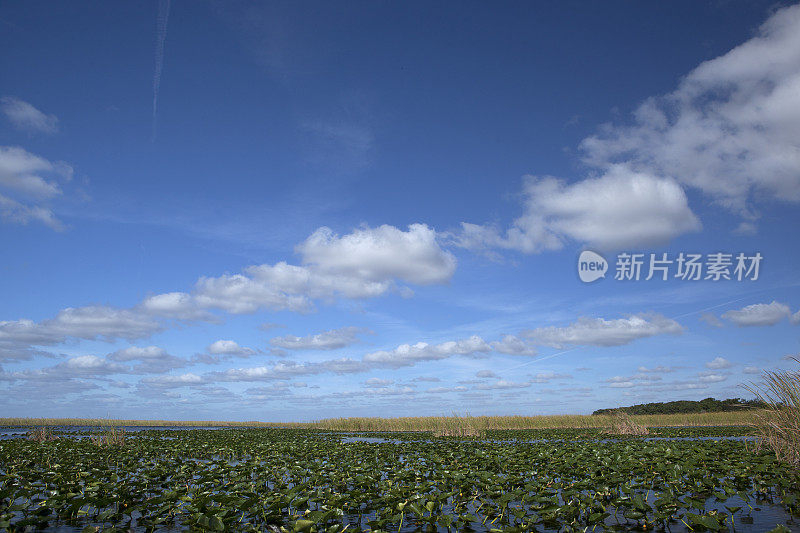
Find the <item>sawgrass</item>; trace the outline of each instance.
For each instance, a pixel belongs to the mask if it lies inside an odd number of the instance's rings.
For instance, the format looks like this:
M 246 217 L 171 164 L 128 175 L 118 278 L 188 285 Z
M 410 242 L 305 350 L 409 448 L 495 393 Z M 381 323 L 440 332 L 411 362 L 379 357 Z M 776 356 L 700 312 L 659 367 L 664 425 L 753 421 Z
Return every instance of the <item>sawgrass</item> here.
M 606 415 L 471 416 L 451 416 L 399 417 L 388 418 L 372 417 L 332 418 L 309 422 L 276 423 L 253 421 L 189 421 L 59 418 L 0 418 L 0 427 L 84 426 L 117 427 L 121 426 L 134 427 L 150 426 L 157 427 L 173 426 L 178 427 L 283 427 L 317 429 L 332 431 L 405 431 L 448 432 L 499 430 L 581 428 L 608 428 L 612 422 L 612 416 Z M 630 417 L 635 423 L 648 427 L 675 426 L 732 426 L 749 425 L 755 422 L 763 411 L 759 410 L 743 410 L 732 412 L 643 415 L 634 415 Z
M 450 416 L 378 418 L 374 417 L 336 418 L 322 420 L 310 426 L 333 431 L 427 431 L 435 433 L 443 428 L 463 427 L 466 431 L 469 427 L 491 430 L 585 428 L 610 428 L 615 420 L 615 415 L 546 415 L 539 416 Z M 758 411 L 745 410 L 732 412 L 646 415 L 635 415 L 630 417 L 634 423 L 647 427 L 676 426 L 729 426 L 748 425 L 756 419 Z
M 784 461 L 800 468 L 800 371 L 765 371 L 762 377 L 764 382 L 760 385 L 752 384 L 744 387 L 755 396 L 769 405 L 768 409 L 760 411 L 756 416 L 753 423 L 758 435 L 758 447 L 767 446 L 773 450 L 778 460 Z
M 618 410 L 609 415 L 611 419 L 609 427 L 607 428 L 606 433 L 614 435 L 645 435 L 649 434 L 648 428 L 636 422 L 623 410 Z

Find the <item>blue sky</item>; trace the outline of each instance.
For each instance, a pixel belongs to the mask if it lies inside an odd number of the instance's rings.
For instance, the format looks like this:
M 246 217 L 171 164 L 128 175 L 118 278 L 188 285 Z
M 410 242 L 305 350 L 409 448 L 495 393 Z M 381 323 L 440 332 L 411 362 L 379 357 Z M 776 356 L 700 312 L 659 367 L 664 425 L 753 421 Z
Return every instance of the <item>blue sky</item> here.
M 335 416 L 588 413 L 595 409 L 643 402 L 746 396 L 740 385 L 758 379 L 761 371 L 792 368 L 800 347 L 800 251 L 796 235 L 800 212 L 800 7 L 769 2 L 580 3 L 319 3 L 161 2 L 147 4 L 26 2 L 0 6 L 0 235 L 6 251 L 0 264 L 0 406 L 5 416 L 69 416 L 172 419 L 309 420 Z M 578 256 L 588 249 L 607 259 L 606 277 L 585 284 L 578 276 Z M 644 254 L 641 279 L 615 279 L 620 254 Z M 705 279 L 711 254 L 730 254 L 729 279 Z M 700 254 L 700 280 L 676 277 L 680 255 Z M 762 255 L 758 271 L 736 280 L 736 257 Z M 645 279 L 651 256 L 671 262 L 666 278 Z

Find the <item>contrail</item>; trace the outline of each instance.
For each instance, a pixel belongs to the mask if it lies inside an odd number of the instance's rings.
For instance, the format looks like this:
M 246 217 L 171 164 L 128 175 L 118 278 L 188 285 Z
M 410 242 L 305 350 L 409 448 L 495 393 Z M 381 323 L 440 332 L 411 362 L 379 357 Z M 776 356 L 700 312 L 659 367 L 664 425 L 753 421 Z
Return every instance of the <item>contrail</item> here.
M 157 113 L 158 97 L 163 66 L 165 39 L 166 41 L 168 20 L 171 0 L 159 0 L 156 37 L 155 66 L 153 81 L 153 93 L 152 136 L 151 141 L 155 141 L 157 129 Z

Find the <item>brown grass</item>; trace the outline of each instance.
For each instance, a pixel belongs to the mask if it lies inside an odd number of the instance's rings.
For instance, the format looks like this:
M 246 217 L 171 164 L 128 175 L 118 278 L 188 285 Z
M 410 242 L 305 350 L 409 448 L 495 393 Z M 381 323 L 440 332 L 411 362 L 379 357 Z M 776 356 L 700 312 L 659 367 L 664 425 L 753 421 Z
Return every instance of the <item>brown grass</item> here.
M 55 434 L 54 436 L 52 429 L 48 427 L 39 427 L 27 432 L 26 436 L 27 440 L 38 442 L 48 442 L 53 441 L 59 439 Z
M 90 435 L 90 441 L 94 444 L 102 447 L 115 446 L 124 446 L 125 444 L 126 434 L 124 428 L 110 427 L 98 435 Z
M 756 413 L 753 425 L 758 432 L 757 449 L 767 446 L 773 450 L 778 460 L 783 461 L 800 468 L 800 371 L 764 371 L 763 376 L 763 384 L 747 384 L 744 388 L 766 403 L 770 406 L 765 410 Z
M 541 415 L 533 416 L 510 415 L 506 416 L 468 416 L 464 417 L 442 416 L 381 418 L 375 417 L 332 418 L 309 422 L 276 423 L 262 422 L 138 420 L 85 419 L 0 418 L 0 426 L 9 427 L 72 426 L 131 426 L 232 427 L 286 427 L 316 429 L 332 431 L 413 431 L 434 432 L 453 426 L 459 427 L 465 424 L 476 428 L 495 429 L 510 429 L 607 428 L 611 422 L 611 415 Z M 668 426 L 727 426 L 752 424 L 759 416 L 759 410 L 742 410 L 733 412 L 644 415 L 632 415 L 630 419 L 645 427 Z M 453 418 L 467 419 L 454 422 Z
M 630 415 L 623 410 L 616 410 L 610 416 L 610 422 L 605 432 L 614 435 L 645 435 L 649 434 L 648 428 L 634 421 Z

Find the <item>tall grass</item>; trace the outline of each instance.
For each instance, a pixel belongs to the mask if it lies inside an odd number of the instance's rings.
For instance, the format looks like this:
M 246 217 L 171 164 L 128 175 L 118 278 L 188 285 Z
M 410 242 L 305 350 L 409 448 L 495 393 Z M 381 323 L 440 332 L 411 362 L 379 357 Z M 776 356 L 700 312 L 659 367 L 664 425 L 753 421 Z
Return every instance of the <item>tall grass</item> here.
M 48 442 L 53 441 L 59 438 L 55 435 L 50 427 L 43 426 L 45 427 L 38 427 L 32 430 L 27 432 L 26 436 L 27 440 L 38 442 Z
M 800 468 L 800 371 L 765 371 L 762 376 L 763 384 L 755 384 L 745 385 L 746 389 L 768 405 L 768 409 L 758 412 L 755 417 L 754 425 L 758 432 L 758 447 L 767 446 L 775 452 L 777 458 Z
M 464 417 L 461 422 L 451 420 L 455 417 L 438 416 L 426 417 L 399 417 L 393 418 L 363 417 L 322 419 L 310 426 L 333 431 L 421 431 L 436 432 L 441 428 L 457 423 L 468 423 L 474 426 L 489 429 L 547 429 L 570 428 L 609 428 L 614 420 L 614 415 L 548 415 L 546 416 L 486 416 Z M 671 426 L 720 426 L 747 425 L 754 421 L 757 411 L 744 410 L 733 412 L 646 415 L 634 415 L 630 417 L 633 422 L 646 427 Z
M 106 429 L 99 434 L 90 436 L 90 441 L 94 444 L 101 447 L 116 446 L 125 446 L 126 434 L 124 428 L 120 428 L 112 426 Z
M 645 435 L 649 434 L 648 428 L 634 421 L 628 413 L 620 409 L 609 415 L 611 419 L 609 426 L 606 430 L 607 433 L 614 435 Z
M 153 420 L 113 419 L 85 418 L 9 418 L 0 418 L 0 426 L 5 427 L 67 426 L 118 426 L 141 427 L 145 426 L 162 427 L 168 426 L 185 427 L 304 427 L 308 424 L 300 423 L 278 423 L 251 421 L 187 421 Z
M 613 418 L 609 415 L 551 415 L 529 416 L 514 415 L 510 416 L 442 416 L 385 418 L 373 417 L 333 418 L 310 422 L 272 423 L 268 422 L 194 421 L 57 418 L 0 418 L 0 427 L 85 426 L 120 426 L 135 427 L 148 426 L 161 427 L 168 426 L 191 427 L 288 427 L 340 431 L 422 431 L 435 433 L 450 428 L 471 427 L 476 430 L 509 429 L 608 428 Z M 750 425 L 760 415 L 758 410 L 742 410 L 731 412 L 643 415 L 632 415 L 631 419 L 638 424 L 648 427 L 667 426 L 719 426 Z

